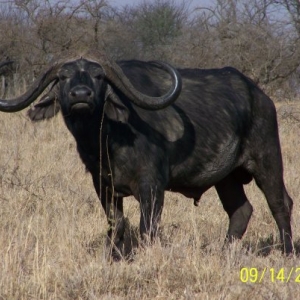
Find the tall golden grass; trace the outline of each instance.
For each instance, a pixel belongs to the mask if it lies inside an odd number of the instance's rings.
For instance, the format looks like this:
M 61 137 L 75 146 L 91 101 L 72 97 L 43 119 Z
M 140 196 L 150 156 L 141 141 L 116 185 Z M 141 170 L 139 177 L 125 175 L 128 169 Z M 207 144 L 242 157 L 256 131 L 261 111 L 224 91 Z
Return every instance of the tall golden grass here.
M 236 242 L 230 247 L 223 249 L 223 243 L 228 224 L 228 219 L 213 188 L 202 197 L 199 207 L 195 207 L 192 200 L 177 194 L 166 193 L 166 198 L 161 225 L 160 239 L 152 246 L 145 249 L 137 249 L 133 262 L 109 263 L 105 256 L 105 235 L 107 228 L 106 219 L 93 188 L 90 175 L 86 173 L 77 153 L 74 140 L 66 129 L 60 116 L 49 121 L 33 124 L 27 119 L 25 112 L 11 114 L 0 113 L 0 299 L 251 299 L 299 299 L 300 291 L 300 268 L 300 262 L 296 255 L 290 259 L 283 256 L 279 248 L 278 230 L 264 198 L 254 183 L 250 183 L 246 188 L 248 196 L 254 208 L 254 213 L 242 241 Z M 285 171 L 285 181 L 289 192 L 294 201 L 293 220 L 292 224 L 296 253 L 300 248 L 300 206 L 299 202 L 300 178 L 300 122 L 288 116 L 279 120 L 281 141 Z M 125 202 L 125 214 L 130 223 L 126 234 L 128 243 L 135 244 L 138 233 L 139 210 L 138 203 L 130 196 Z M 245 272 L 241 281 L 241 268 Z M 300 105 L 294 105 L 295 109 L 300 109 Z

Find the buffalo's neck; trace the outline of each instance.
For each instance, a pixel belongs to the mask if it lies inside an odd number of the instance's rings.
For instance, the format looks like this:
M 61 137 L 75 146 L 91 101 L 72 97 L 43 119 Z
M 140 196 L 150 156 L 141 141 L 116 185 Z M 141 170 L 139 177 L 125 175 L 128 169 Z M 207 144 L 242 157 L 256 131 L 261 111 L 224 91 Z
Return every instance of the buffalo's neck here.
M 77 149 L 82 160 L 88 170 L 92 173 L 98 169 L 100 152 L 100 130 L 101 118 L 95 114 L 92 115 L 84 116 L 71 116 L 65 119 L 66 124 L 68 128 L 74 137 L 76 141 L 77 145 Z

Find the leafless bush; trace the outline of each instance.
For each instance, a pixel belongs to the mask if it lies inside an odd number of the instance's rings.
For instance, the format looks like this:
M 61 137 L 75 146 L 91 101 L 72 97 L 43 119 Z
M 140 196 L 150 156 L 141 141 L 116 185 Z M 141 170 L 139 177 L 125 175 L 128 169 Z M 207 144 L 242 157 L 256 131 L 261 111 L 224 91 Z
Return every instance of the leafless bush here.
M 22 80 L 29 83 L 49 61 L 64 51 L 73 49 L 80 50 L 93 47 L 104 49 L 115 59 L 161 59 L 169 61 L 178 66 L 209 68 L 230 65 L 245 73 L 266 89 L 276 94 L 293 95 L 299 92 L 299 66 L 300 56 L 299 27 L 300 13 L 298 0 L 241 0 L 218 0 L 209 5 L 201 6 L 200 0 L 195 7 L 183 1 L 179 3 L 172 0 L 156 0 L 144 2 L 136 6 L 112 7 L 110 0 L 92 1 L 78 0 L 74 1 L 22 0 L 14 0 L 0 6 L 0 58 L 8 56 L 18 62 Z

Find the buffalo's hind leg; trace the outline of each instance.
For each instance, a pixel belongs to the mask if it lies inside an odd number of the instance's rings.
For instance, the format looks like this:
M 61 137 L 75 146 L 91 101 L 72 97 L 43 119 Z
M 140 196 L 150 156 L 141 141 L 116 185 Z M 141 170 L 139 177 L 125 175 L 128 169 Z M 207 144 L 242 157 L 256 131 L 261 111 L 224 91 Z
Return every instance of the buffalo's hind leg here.
M 229 219 L 229 226 L 226 238 L 230 243 L 235 239 L 240 239 L 246 231 L 248 223 L 252 214 L 253 209 L 246 196 L 244 190 L 242 182 L 238 181 L 232 173 L 225 178 L 216 184 L 215 187 L 225 210 L 227 212 Z
M 287 254 L 292 253 L 293 249 L 292 241 L 291 220 L 291 215 L 293 204 L 293 202 L 287 192 L 283 181 L 282 170 L 281 166 L 276 166 L 276 160 L 272 160 L 266 155 L 259 165 L 258 171 L 254 175 L 255 180 L 258 186 L 264 194 L 267 200 L 270 209 L 278 227 L 280 234 L 281 243 L 283 244 L 283 252 Z
M 270 209 L 279 229 L 281 241 L 283 245 L 283 250 L 287 255 L 293 252 L 291 224 L 292 200 L 289 196 L 284 185 L 282 156 L 278 131 L 278 126 L 276 114 L 276 109 L 273 102 L 259 90 L 252 90 L 255 100 L 253 101 L 255 112 L 255 116 L 253 116 L 251 132 L 249 132 L 247 139 L 247 146 L 244 153 L 244 166 L 250 174 L 252 174 L 258 186 L 264 194 L 267 200 Z

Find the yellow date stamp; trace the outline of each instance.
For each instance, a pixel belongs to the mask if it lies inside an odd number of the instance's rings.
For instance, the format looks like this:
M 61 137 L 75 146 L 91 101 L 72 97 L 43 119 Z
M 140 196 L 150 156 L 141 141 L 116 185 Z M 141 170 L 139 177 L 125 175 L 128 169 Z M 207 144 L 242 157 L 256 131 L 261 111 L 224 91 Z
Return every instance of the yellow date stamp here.
M 248 267 L 244 267 L 240 269 L 240 278 L 241 282 L 246 283 L 261 283 L 265 281 L 269 281 L 274 283 L 277 282 L 287 283 L 290 282 L 300 283 L 300 267 L 280 268 L 267 268 L 269 267 L 262 268 Z

